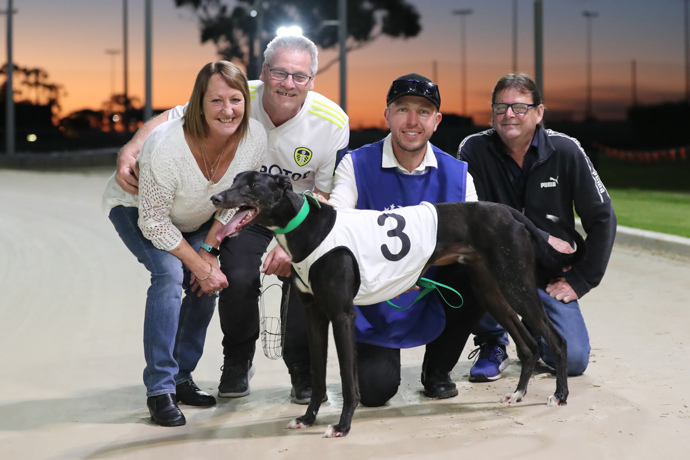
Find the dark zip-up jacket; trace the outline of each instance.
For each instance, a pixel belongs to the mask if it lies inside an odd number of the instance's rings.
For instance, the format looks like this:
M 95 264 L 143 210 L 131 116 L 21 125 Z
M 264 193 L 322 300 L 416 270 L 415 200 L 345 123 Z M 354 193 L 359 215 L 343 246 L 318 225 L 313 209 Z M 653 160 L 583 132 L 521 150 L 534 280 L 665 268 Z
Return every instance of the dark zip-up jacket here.
M 535 134 L 537 157 L 528 174 L 524 196 L 524 200 L 515 193 L 507 162 L 514 160 L 507 154 L 498 134 L 493 128 L 467 137 L 460 143 L 457 158 L 468 163 L 470 173 L 474 180 L 479 200 L 503 203 L 521 211 L 537 225 L 546 235 L 551 234 L 572 244 L 572 240 L 552 222 L 545 218 L 547 214 L 555 215 L 571 226 L 575 226 L 574 210 L 580 218 L 586 235 L 587 254 L 585 259 L 565 274 L 565 278 L 580 298 L 599 284 L 604 274 L 612 251 L 617 225 L 617 220 L 607 191 L 588 157 L 577 140 L 561 133 L 538 127 Z M 547 280 L 540 280 L 540 285 L 545 285 Z

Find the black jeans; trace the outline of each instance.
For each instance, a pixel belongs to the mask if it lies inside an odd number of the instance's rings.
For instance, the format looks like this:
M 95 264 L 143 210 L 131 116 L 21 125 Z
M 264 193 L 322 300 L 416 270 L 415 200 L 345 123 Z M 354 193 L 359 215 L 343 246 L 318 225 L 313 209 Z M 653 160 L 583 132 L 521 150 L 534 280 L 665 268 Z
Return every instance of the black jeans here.
M 232 364 L 246 363 L 253 360 L 259 332 L 259 313 L 258 302 L 261 286 L 261 270 L 262 258 L 273 237 L 273 233 L 264 227 L 252 226 L 235 237 L 225 239 L 220 246 L 220 268 L 226 276 L 229 284 L 219 295 L 218 309 L 223 338 L 222 343 L 225 361 Z M 284 360 L 290 371 L 296 366 L 309 367 L 309 356 L 304 309 L 292 288 L 287 316 L 284 351 Z M 286 278 L 282 278 L 284 293 L 291 281 Z
M 397 393 L 401 380 L 401 370 L 400 349 L 384 347 L 361 343 L 357 343 L 357 355 L 358 377 L 361 404 L 368 407 L 376 407 L 383 406 Z
M 440 336 L 426 346 L 423 368 L 430 372 L 449 373 L 456 365 L 473 328 L 479 321 L 485 310 L 479 306 L 473 291 L 471 277 L 466 267 L 460 264 L 455 264 L 442 267 L 437 276 L 436 280 L 457 290 L 463 297 L 462 308 L 452 308 L 444 304 L 446 316 L 446 325 Z M 450 295 L 446 297 L 452 303 L 456 295 Z

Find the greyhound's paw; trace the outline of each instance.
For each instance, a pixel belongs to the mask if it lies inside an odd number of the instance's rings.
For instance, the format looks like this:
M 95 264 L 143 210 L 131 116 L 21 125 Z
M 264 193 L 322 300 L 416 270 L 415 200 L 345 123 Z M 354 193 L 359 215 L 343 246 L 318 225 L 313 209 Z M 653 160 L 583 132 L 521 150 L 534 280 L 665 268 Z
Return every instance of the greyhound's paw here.
M 504 396 L 503 402 L 509 404 L 521 402 L 525 394 L 525 393 L 521 391 L 517 391 L 513 393 L 509 393 Z
M 342 432 L 337 430 L 333 425 L 329 425 L 326 431 L 323 436 L 325 438 L 333 438 L 342 437 L 346 436 Z
M 289 423 L 286 428 L 289 429 L 297 429 L 306 428 L 310 426 L 306 424 L 299 420 L 299 418 L 293 418 Z
M 557 397 L 555 395 L 551 395 L 548 399 L 547 404 L 549 406 L 563 406 L 567 405 L 567 401 L 562 401 Z

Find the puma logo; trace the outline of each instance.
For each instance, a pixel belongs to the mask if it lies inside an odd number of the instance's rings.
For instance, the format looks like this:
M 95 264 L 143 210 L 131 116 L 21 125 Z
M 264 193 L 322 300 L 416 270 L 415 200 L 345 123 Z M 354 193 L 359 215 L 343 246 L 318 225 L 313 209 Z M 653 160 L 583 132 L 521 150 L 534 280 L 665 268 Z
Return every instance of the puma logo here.
M 548 182 L 543 182 L 540 184 L 542 189 L 543 188 L 553 188 L 557 187 L 558 183 L 558 175 L 556 178 L 550 177 Z

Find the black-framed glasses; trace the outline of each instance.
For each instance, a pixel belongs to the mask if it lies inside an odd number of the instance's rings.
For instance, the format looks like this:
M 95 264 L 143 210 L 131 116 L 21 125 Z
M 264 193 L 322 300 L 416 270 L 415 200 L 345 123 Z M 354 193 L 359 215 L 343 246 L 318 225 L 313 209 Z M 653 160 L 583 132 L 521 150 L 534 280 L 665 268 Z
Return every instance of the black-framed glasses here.
M 395 80 L 392 84 L 387 95 L 387 105 L 399 97 L 406 95 L 416 95 L 424 97 L 433 102 L 439 109 L 441 101 L 438 86 L 431 82 L 427 82 L 416 80 Z
M 299 85 L 306 85 L 313 77 L 313 75 L 307 75 L 300 73 L 290 73 L 282 70 L 272 69 L 267 63 L 266 66 L 269 71 L 269 74 L 271 78 L 277 81 L 284 81 L 289 77 L 287 76 L 292 76 L 293 82 Z
M 493 114 L 504 114 L 507 112 L 508 108 L 512 108 L 513 113 L 522 115 L 528 112 L 529 108 L 537 106 L 539 104 L 515 103 L 510 104 L 502 103 L 491 103 Z

